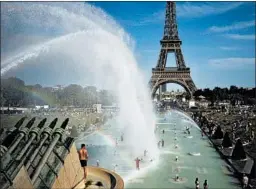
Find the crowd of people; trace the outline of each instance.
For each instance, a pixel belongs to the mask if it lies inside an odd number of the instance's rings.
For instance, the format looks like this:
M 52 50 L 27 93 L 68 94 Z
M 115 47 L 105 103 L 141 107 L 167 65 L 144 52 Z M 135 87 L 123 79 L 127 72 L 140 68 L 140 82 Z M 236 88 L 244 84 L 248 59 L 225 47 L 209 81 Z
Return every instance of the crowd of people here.
M 244 134 L 248 134 L 249 129 L 247 128 L 250 126 L 248 122 L 245 127 L 241 127 L 241 122 L 245 121 L 242 119 L 238 122 L 235 121 L 232 127 L 231 128 L 227 127 L 221 128 L 219 124 L 215 121 L 214 121 L 212 115 L 210 118 L 209 114 L 204 116 L 200 114 L 195 114 L 192 116 L 201 128 L 202 130 L 202 135 L 203 137 L 205 132 L 208 136 L 209 136 L 214 139 L 223 139 L 224 133 L 224 132 L 228 133 L 230 132 L 232 136 L 230 140 L 231 141 L 231 145 L 238 142 L 239 141 L 241 141 L 240 137 L 239 137 L 235 134 L 238 129 L 244 128 Z M 245 189 L 253 188 L 253 178 L 250 180 L 246 174 L 242 174 L 241 178 L 242 184 L 242 188 Z M 249 145 L 255 141 L 255 139 L 250 137 L 248 141 L 243 146 Z M 221 146 L 222 150 L 223 148 L 223 143 Z M 241 138 L 244 135 L 240 134 Z M 251 181 L 251 184 L 249 184 L 249 181 Z M 245 156 L 247 156 L 246 153 Z M 234 158 L 233 155 L 232 158 Z M 220 118 L 219 121 L 221 120 Z

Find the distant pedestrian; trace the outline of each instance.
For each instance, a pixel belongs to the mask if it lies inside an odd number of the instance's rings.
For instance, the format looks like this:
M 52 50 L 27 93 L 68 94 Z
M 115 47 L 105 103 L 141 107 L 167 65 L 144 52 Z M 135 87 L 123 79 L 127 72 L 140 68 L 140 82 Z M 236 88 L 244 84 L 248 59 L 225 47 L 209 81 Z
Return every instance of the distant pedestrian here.
M 246 189 L 248 185 L 248 178 L 244 173 L 243 175 L 243 189 Z
M 141 161 L 138 157 L 135 159 L 136 165 L 136 169 L 139 170 L 140 170 L 140 161 Z
M 162 138 L 161 142 L 163 148 L 164 146 L 164 140 Z
M 96 163 L 97 167 L 99 167 L 99 161 L 98 159 Z
M 147 151 L 148 150 L 144 150 L 144 155 L 146 158 Z
M 199 189 L 199 182 L 198 178 L 196 178 L 195 183 L 196 189 Z
M 160 148 L 161 142 L 160 140 L 158 143 L 158 148 Z
M 179 181 L 179 176 L 180 175 L 176 174 L 175 179 L 177 181 Z
M 208 185 L 207 180 L 205 180 L 203 185 L 204 189 L 208 189 Z
M 178 156 L 176 156 L 175 159 L 176 163 L 178 160 Z
M 164 135 L 165 131 L 165 130 L 163 130 L 162 132 Z

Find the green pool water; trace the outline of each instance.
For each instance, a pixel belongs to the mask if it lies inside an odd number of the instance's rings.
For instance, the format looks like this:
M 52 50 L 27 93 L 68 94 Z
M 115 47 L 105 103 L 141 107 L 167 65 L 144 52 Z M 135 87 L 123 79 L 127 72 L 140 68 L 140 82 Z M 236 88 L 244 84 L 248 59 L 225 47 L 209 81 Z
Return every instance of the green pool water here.
M 205 137 L 201 137 L 201 132 L 193 121 L 188 121 L 183 114 L 171 111 L 168 113 L 158 117 L 156 135 L 158 140 L 163 139 L 165 143 L 164 147 L 159 148 L 160 154 L 158 160 L 151 162 L 146 157 L 141 163 L 141 170 L 135 170 L 135 163 L 134 159 L 129 157 L 128 149 L 124 146 L 121 145 L 117 147 L 113 145 L 111 141 L 102 139 L 102 135 L 96 132 L 87 137 L 81 138 L 78 140 L 77 145 L 80 145 L 81 141 L 87 141 L 89 155 L 90 153 L 89 165 L 95 165 L 97 160 L 100 160 L 100 166 L 111 170 L 115 169 L 116 173 L 120 174 L 124 178 L 125 184 L 125 188 L 176 188 L 191 189 L 195 188 L 195 178 L 198 177 L 200 184 L 200 188 L 203 188 L 203 183 L 207 178 L 209 189 L 213 188 L 232 189 L 241 188 L 237 179 L 233 177 L 228 165 L 221 159 L 219 155 L 212 146 L 209 140 Z M 111 127 L 103 130 L 104 136 L 116 136 L 120 131 L 118 127 L 112 126 Z M 186 126 L 190 128 L 190 135 L 184 133 Z M 177 174 L 180 179 L 177 183 L 174 179 Z M 175 161 L 176 156 L 178 156 L 178 162 Z M 162 130 L 166 130 L 163 135 Z M 178 148 L 174 148 L 177 143 Z

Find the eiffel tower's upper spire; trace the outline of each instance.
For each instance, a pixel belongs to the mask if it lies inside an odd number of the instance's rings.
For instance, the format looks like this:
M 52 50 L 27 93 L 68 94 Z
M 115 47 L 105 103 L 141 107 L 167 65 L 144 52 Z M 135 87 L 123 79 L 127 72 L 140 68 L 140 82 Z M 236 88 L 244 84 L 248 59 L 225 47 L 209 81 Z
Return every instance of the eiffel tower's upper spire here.
M 172 1 L 167 1 L 166 9 L 165 20 L 164 33 L 163 40 L 179 40 L 177 25 L 176 18 L 176 3 Z

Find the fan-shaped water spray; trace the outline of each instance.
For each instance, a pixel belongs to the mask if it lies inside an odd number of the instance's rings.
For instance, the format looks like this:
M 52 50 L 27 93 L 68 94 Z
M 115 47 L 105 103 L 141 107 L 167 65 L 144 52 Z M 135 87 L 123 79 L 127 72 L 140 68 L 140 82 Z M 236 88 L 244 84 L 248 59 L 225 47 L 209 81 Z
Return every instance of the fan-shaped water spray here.
M 58 80 L 62 79 L 67 83 L 74 81 L 82 85 L 91 84 L 108 89 L 113 90 L 117 96 L 120 109 L 118 120 L 118 124 L 127 127 L 126 132 L 127 140 L 132 151 L 136 155 L 142 154 L 146 148 L 151 156 L 158 156 L 158 152 L 154 132 L 154 117 L 153 110 L 149 95 L 146 86 L 146 82 L 138 68 L 132 51 L 133 45 L 133 41 L 115 21 L 101 10 L 90 5 L 82 3 L 75 3 L 2 3 L 1 10 L 1 21 L 2 25 L 1 30 L 2 34 L 1 39 L 5 39 L 6 43 L 11 41 L 11 34 L 14 35 L 18 31 L 25 36 L 48 36 L 41 40 L 34 42 L 16 49 L 15 53 L 11 51 L 3 58 L 1 72 L 1 76 L 10 73 L 14 70 L 21 70 L 25 71 L 30 67 L 35 68 L 40 65 L 40 71 L 45 71 L 44 77 Z

